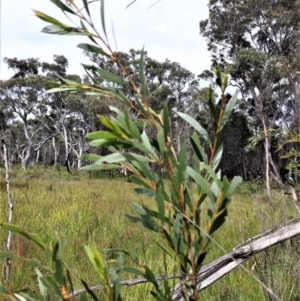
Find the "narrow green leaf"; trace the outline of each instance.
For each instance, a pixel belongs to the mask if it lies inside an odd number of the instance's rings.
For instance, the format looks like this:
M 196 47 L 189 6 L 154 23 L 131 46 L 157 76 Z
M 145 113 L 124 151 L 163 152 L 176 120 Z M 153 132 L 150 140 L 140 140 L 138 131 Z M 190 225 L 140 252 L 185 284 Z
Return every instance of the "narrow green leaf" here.
M 200 162 L 208 163 L 208 157 L 206 153 L 205 152 L 204 148 L 200 145 L 200 141 L 198 136 L 195 131 L 194 133 L 190 138 L 191 143 L 196 155 Z
M 72 14 L 75 15 L 77 14 L 69 7 L 59 0 L 49 0 L 53 3 L 60 8 L 63 12 L 67 12 Z
M 63 25 L 51 25 L 47 26 L 42 29 L 42 32 L 50 34 L 67 35 L 78 35 L 87 36 L 91 35 L 91 33 L 80 30 L 77 28 L 67 26 L 69 25 L 65 25 L 61 24 Z
M 91 296 L 94 301 L 100 301 L 95 294 L 89 287 L 87 283 L 83 280 L 81 280 L 82 283 L 84 287 L 90 296 Z
M 120 169 L 121 167 L 120 165 L 116 164 L 108 164 L 104 163 L 100 165 L 96 165 L 94 164 L 82 167 L 81 170 L 93 171 L 100 170 L 109 170 Z
M 95 71 L 102 77 L 108 81 L 114 83 L 119 84 L 124 86 L 128 86 L 128 83 L 127 83 L 119 77 L 103 69 L 97 68 L 96 66 L 83 64 L 81 65 L 86 69 Z
M 2 283 L 0 283 L 0 295 L 4 296 L 9 298 L 10 297 L 14 299 L 12 300 L 16 300 L 16 298 L 14 298 L 12 294 L 8 291 Z
M 103 156 L 100 156 L 96 154 L 84 154 L 77 159 L 82 160 L 86 160 L 93 161 L 93 162 L 98 160 Z
M 212 164 L 212 168 L 215 172 L 216 171 L 222 158 L 223 152 L 223 143 L 222 143 L 217 150 L 217 151 L 213 160 Z
M 218 218 L 214 219 L 212 224 L 210 228 L 209 229 L 209 233 L 207 234 L 211 235 L 212 234 L 224 224 L 226 220 L 225 218 L 227 215 L 227 209 L 225 209 L 216 217 Z
M 83 3 L 86 11 L 89 17 L 90 17 L 90 13 L 88 4 L 87 0 L 83 0 Z
M 239 176 L 235 176 L 232 180 L 230 184 L 230 186 L 226 193 L 226 197 L 229 198 L 231 198 L 234 192 L 239 184 L 242 183 L 243 179 Z
M 88 30 L 83 21 L 83 20 L 80 19 L 80 23 L 81 27 L 82 28 L 84 32 L 88 32 Z M 96 40 L 94 39 L 92 35 L 88 35 L 88 37 L 93 43 L 97 44 Z
M 146 277 L 147 277 L 159 292 L 162 290 L 161 285 L 157 279 L 156 278 L 154 274 L 151 269 L 146 266 L 143 266 L 143 267 L 145 270 Z
M 210 110 L 211 114 L 213 117 L 215 121 L 216 123 L 218 119 L 218 116 L 215 103 L 214 102 L 212 97 L 213 95 L 213 90 L 210 86 L 208 90 L 209 98 L 208 103 Z
M 106 27 L 105 22 L 105 9 L 104 2 L 106 1 L 102 0 L 101 1 L 101 7 L 100 5 L 101 13 L 101 18 L 102 28 L 105 35 L 107 41 Z
M 119 277 L 115 270 L 111 267 L 109 271 L 112 277 L 112 280 L 113 284 L 112 289 L 113 301 L 119 301 L 119 300 L 121 285 Z
M 136 168 L 140 173 L 141 175 L 146 177 L 149 180 L 154 181 L 153 173 L 151 169 L 147 163 L 145 163 L 138 161 L 136 161 L 133 163 Z
M 85 245 L 85 250 L 87 254 L 89 259 L 93 266 L 95 271 L 97 274 L 101 284 L 104 285 L 109 285 L 108 277 L 106 269 L 105 263 L 102 256 L 101 255 L 98 251 L 98 250 L 90 248 L 90 247 Z
M 134 190 L 137 194 L 141 194 L 146 196 L 149 197 L 154 197 L 156 196 L 155 192 L 151 189 L 147 188 L 135 188 Z
M 133 145 L 130 143 L 122 142 L 124 141 L 114 140 L 101 139 L 99 140 L 93 140 L 88 144 L 94 147 L 100 147 L 104 146 L 108 147 L 110 146 L 117 147 L 121 149 L 125 149 L 132 148 Z
M 28 232 L 23 229 L 22 227 L 12 224 L 3 223 L 1 224 L 0 225 L 1 227 L 7 230 L 9 230 L 13 232 L 18 233 L 37 244 L 38 246 L 44 250 L 46 250 L 46 249 L 45 245 L 42 240 L 37 234 Z
M 45 286 L 44 285 L 41 280 L 40 278 L 44 277 L 43 276 L 41 272 L 40 273 L 39 269 L 36 268 L 35 271 L 36 269 L 36 274 L 37 274 L 39 290 L 44 299 L 45 300 L 46 300 L 47 292 L 47 287 Z
M 210 147 L 211 145 L 211 141 L 209 136 L 207 132 L 195 119 L 188 115 L 184 113 L 178 112 L 177 113 L 179 117 L 180 117 L 191 125 L 204 139 L 209 145 Z
M 157 205 L 158 209 L 158 217 L 162 223 L 164 223 L 165 217 L 165 209 L 164 196 L 162 191 L 163 189 L 161 182 L 157 187 L 156 196 Z
M 187 169 L 187 173 L 195 180 L 196 184 L 200 186 L 208 197 L 209 196 L 211 195 L 211 192 L 208 186 L 208 184 L 206 180 L 193 169 L 192 168 L 188 166 Z
M 13 252 L 7 251 L 4 251 L 0 252 L 0 259 L 5 259 L 9 258 L 11 259 L 15 257 L 17 255 Z
M 96 139 L 116 139 L 120 137 L 121 136 L 119 136 L 114 133 L 113 133 L 106 131 L 99 131 L 95 132 L 92 132 L 86 135 L 86 138 L 89 139 L 95 140 Z
M 50 23 L 54 25 L 65 27 L 66 26 L 68 27 L 68 25 L 66 25 L 57 20 L 48 15 L 36 10 L 33 10 L 33 11 L 35 14 L 35 16 L 48 23 Z
M 59 239 L 55 239 L 53 242 L 53 247 L 52 260 L 54 264 L 55 269 L 55 273 L 54 274 L 55 278 L 60 285 L 66 285 L 66 279 L 64 273 L 62 259 L 61 246 L 60 248 L 61 243 Z
M 163 128 L 164 132 L 165 142 L 167 142 L 167 138 L 169 133 L 169 113 L 168 109 L 167 104 L 168 103 L 164 102 L 163 107 Z
M 144 278 L 145 276 L 145 274 L 141 271 L 135 268 L 131 267 L 125 267 L 122 269 L 126 272 L 130 273 L 134 275 L 139 276 Z
M 85 43 L 81 43 L 77 45 L 77 47 L 84 50 L 85 51 L 94 53 L 103 55 L 110 58 L 110 55 L 101 48 L 97 47 L 97 46 Z
M 149 152 L 152 152 L 153 151 L 152 148 L 151 144 L 147 135 L 145 131 L 144 130 L 141 136 L 143 143 L 146 148 Z
M 82 293 L 81 295 L 80 293 L 79 300 L 80 301 L 89 301 L 88 296 L 87 298 L 87 293 Z
M 165 139 L 164 135 L 162 131 L 159 131 L 157 134 L 157 140 L 159 148 L 159 151 L 162 159 L 163 158 L 165 157 Z
M 144 97 L 148 96 L 147 95 L 147 91 L 146 87 L 145 78 L 144 61 L 144 46 L 143 49 L 141 51 L 139 65 L 139 77 L 141 85 L 141 92 Z
M 175 222 L 173 227 L 174 231 L 174 233 L 176 236 L 177 237 L 181 236 L 179 234 L 179 233 L 181 226 L 181 222 L 182 214 L 178 213 L 177 212 Z
M 227 122 L 235 106 L 237 101 L 238 91 L 236 91 L 234 95 L 231 98 L 227 105 L 221 120 L 220 126 L 220 130 L 221 132 Z
M 178 169 L 177 174 L 178 172 L 178 178 L 179 182 L 183 182 L 184 180 L 184 174 L 186 170 L 187 164 L 187 149 L 186 142 L 184 142 L 181 147 L 180 150 L 178 157 L 178 162 L 179 164 L 177 168 Z

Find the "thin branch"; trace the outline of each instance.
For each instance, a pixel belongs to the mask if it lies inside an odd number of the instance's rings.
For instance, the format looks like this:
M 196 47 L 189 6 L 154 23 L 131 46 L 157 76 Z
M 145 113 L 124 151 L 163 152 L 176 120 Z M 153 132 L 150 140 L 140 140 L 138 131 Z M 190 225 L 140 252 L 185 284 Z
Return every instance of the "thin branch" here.
M 266 233 L 274 232 L 266 236 L 261 235 L 253 237 L 246 242 L 233 249 L 232 252 L 222 256 L 201 268 L 197 276 L 197 289 L 200 291 L 206 288 L 239 266 L 248 272 L 241 264 L 248 260 L 254 255 L 277 244 L 285 241 L 300 234 L 300 222 L 297 223 L 286 225 L 281 224 L 265 232 Z M 177 301 L 182 301 L 182 283 L 180 282 L 174 287 L 172 300 Z M 143 283 L 150 282 L 146 279 L 142 278 L 140 279 L 126 280 L 121 282 L 121 286 L 132 286 Z M 182 274 L 174 274 L 176 275 L 158 276 L 157 280 L 181 278 Z M 281 301 L 277 296 L 258 279 L 254 279 L 257 281 L 270 293 L 272 294 L 275 299 Z M 86 292 L 86 289 L 81 289 L 75 291 L 67 297 L 76 296 Z M 93 291 L 102 290 L 104 286 L 93 286 L 89 288 Z M 288 223 L 298 220 L 300 219 L 298 218 L 286 222 Z M 256 276 L 252 275 L 250 276 L 254 277 Z
M 157 1 L 151 5 L 148 9 L 152 8 L 153 6 L 162 1 L 160 0 Z

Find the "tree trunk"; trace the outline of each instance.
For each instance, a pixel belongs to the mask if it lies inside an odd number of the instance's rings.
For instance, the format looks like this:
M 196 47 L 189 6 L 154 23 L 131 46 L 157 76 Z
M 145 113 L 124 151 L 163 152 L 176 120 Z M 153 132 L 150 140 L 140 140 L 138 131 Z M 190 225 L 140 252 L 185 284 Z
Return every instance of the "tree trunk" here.
M 58 164 L 57 163 L 58 155 L 59 152 L 55 141 L 55 137 L 52 138 L 52 143 L 54 151 L 54 165 Z
M 32 139 L 29 134 L 28 129 L 27 120 L 25 119 L 27 118 L 23 119 L 24 125 L 23 127 L 25 136 L 27 143 L 28 146 L 22 151 L 21 160 L 22 166 L 22 168 L 25 172 L 27 169 L 29 160 L 32 154 L 32 147 L 33 149 L 32 143 Z
M 9 209 L 8 218 L 8 223 L 10 224 L 12 223 L 14 206 L 13 201 L 10 190 L 9 171 L 9 159 L 8 150 L 6 144 L 4 140 L 2 140 L 4 158 L 5 166 L 6 190 L 7 188 L 8 205 Z M 10 277 L 11 266 L 11 262 L 10 258 L 6 258 L 4 264 L 3 274 L 4 278 L 4 283 L 7 287 L 8 286 Z M 6 251 L 10 252 L 11 248 L 12 238 L 12 232 L 10 231 L 9 230 L 8 235 L 6 247 Z
M 270 164 L 269 160 L 270 156 L 270 142 L 269 138 L 268 131 L 265 119 L 262 113 L 261 116 L 261 120 L 263 128 L 264 138 L 264 142 L 265 160 L 264 165 L 265 169 L 264 174 L 265 172 L 265 183 L 268 197 L 271 201 L 270 181 Z

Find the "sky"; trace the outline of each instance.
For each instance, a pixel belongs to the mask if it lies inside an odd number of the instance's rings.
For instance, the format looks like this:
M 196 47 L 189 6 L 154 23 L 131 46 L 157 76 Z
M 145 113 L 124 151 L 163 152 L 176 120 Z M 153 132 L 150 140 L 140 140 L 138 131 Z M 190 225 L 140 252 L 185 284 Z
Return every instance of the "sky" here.
M 199 21 L 208 17 L 207 0 L 162 0 L 150 8 L 148 8 L 158 0 L 138 0 L 125 10 L 125 6 L 133 0 L 105 0 L 106 24 L 109 40 L 113 49 L 126 52 L 133 48 L 140 49 L 144 46 L 150 57 L 159 61 L 163 61 L 167 58 L 180 64 L 197 75 L 206 69 L 210 69 L 210 59 L 205 40 L 199 33 Z M 32 9 L 40 11 L 68 24 L 72 24 L 50 0 L 1 0 L 1 67 L 0 79 L 8 79 L 13 73 L 9 71 L 3 61 L 4 57 L 23 59 L 32 57 L 38 58 L 42 61 L 52 62 L 54 54 L 63 55 L 68 58 L 69 64 L 68 73 L 83 75 L 82 63 L 88 63 L 87 59 L 82 55 L 82 50 L 76 47 L 79 43 L 90 42 L 88 38 L 82 36 L 78 37 L 61 35 L 51 35 L 40 32 L 48 24 L 34 16 Z M 100 19 L 100 5 L 98 1 L 90 5 L 93 19 L 97 28 L 101 30 Z M 111 29 L 112 23 L 117 45 L 116 49 Z M 75 0 L 76 4 L 82 8 L 82 0 Z M 79 20 L 73 19 L 77 24 Z

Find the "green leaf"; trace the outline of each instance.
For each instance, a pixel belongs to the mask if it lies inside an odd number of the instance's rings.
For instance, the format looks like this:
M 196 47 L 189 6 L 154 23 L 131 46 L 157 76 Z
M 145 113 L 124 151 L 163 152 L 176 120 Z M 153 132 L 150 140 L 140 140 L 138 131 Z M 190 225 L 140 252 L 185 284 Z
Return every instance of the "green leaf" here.
M 16 298 L 13 298 L 13 296 L 5 287 L 1 282 L 0 284 L 0 295 L 7 297 L 11 297 L 14 299 L 12 300 L 16 300 Z
M 220 130 L 221 132 L 227 122 L 229 118 L 231 113 L 233 110 L 235 106 L 237 101 L 238 91 L 236 91 L 234 95 L 231 98 L 228 104 L 227 105 L 221 120 L 220 126 Z
M 180 237 L 179 233 L 181 226 L 181 222 L 182 214 L 178 213 L 177 212 L 175 222 L 173 227 L 174 231 L 174 234 L 177 236 L 175 237 Z
M 4 223 L 0 224 L 1 227 L 7 230 L 9 230 L 13 232 L 18 233 L 37 244 L 38 246 L 44 250 L 46 250 L 46 246 L 45 245 L 41 239 L 37 234 L 28 232 L 19 226 L 12 224 L 11 224 Z
M 62 257 L 61 254 L 60 243 L 61 242 L 57 241 L 54 246 L 53 251 L 53 256 L 52 260 L 54 263 L 55 267 L 55 271 L 54 275 L 56 280 L 57 280 L 60 285 L 66 285 L 66 282 L 63 270 L 63 266 L 61 258 Z
M 219 147 L 216 153 L 212 163 L 212 168 L 215 172 L 217 168 L 218 167 L 220 162 L 222 158 L 223 152 L 223 142 Z
M 126 215 L 129 220 L 137 224 L 155 232 L 158 232 L 158 228 L 154 221 L 151 218 L 143 208 L 138 205 L 134 203 L 133 204 L 133 209 L 139 214 L 141 218 L 136 217 L 128 215 Z
M 160 154 L 163 159 L 165 155 L 165 139 L 164 135 L 162 131 L 159 131 L 157 134 L 157 140 Z
M 141 271 L 135 268 L 131 267 L 124 267 L 123 271 L 124 270 L 126 272 L 130 273 L 139 277 L 139 276 L 144 278 L 145 276 L 145 274 Z
M 47 292 L 47 287 L 45 286 L 44 285 L 41 280 L 41 279 L 43 276 L 39 270 L 40 269 L 36 269 L 36 273 L 38 277 L 37 276 L 38 280 L 38 284 L 40 293 L 43 297 L 44 300 L 46 300 Z
M 124 86 L 128 86 L 128 83 L 127 83 L 119 77 L 103 69 L 97 68 L 96 66 L 83 64 L 81 65 L 86 69 L 95 71 L 102 77 L 108 81 L 114 83 L 119 84 Z
M 32 11 L 35 13 L 35 16 L 48 23 L 50 23 L 54 25 L 65 27 L 68 27 L 68 25 L 66 25 L 55 19 L 50 16 L 43 13 L 39 11 L 35 10 Z
M 107 131 L 98 131 L 96 132 L 92 132 L 86 135 L 86 138 L 95 140 L 96 139 L 116 139 L 120 137 L 121 136 L 114 134 L 116 133 L 112 133 Z
M 85 250 L 89 258 L 89 259 L 93 266 L 97 274 L 101 284 L 104 285 L 109 285 L 109 282 L 106 268 L 104 260 L 100 253 L 95 249 L 90 248 L 89 246 L 85 246 Z
M 195 119 L 188 115 L 184 113 L 178 112 L 177 113 L 179 117 L 180 117 L 191 125 L 204 139 L 209 145 L 210 147 L 211 145 L 211 141 L 209 136 L 207 132 Z
M 113 286 L 112 289 L 113 297 L 113 301 L 117 301 L 119 300 L 121 285 L 119 277 L 115 270 L 111 267 L 110 269 L 110 273 L 112 277 Z
M 101 48 L 98 47 L 90 44 L 85 43 L 81 43 L 76 46 L 79 48 L 85 50 L 85 51 L 94 53 L 103 55 L 110 58 L 110 55 Z
M 177 167 L 177 172 L 178 180 L 180 183 L 184 181 L 185 179 L 185 175 L 187 164 L 186 159 L 187 161 L 187 151 L 186 142 L 184 142 L 180 149 L 179 156 L 178 154 L 178 159 L 179 163 Z
M 165 142 L 167 142 L 167 138 L 169 133 L 169 114 L 167 104 L 168 103 L 164 102 L 163 107 L 163 128 L 164 132 Z
M 210 86 L 208 90 L 209 98 L 208 103 L 210 110 L 211 114 L 216 122 L 217 122 L 218 118 L 218 116 L 215 103 L 213 101 L 213 97 L 212 99 L 213 94 L 213 90 Z
M 0 252 L 0 259 L 5 259 L 9 258 L 11 259 L 15 257 L 17 255 L 13 252 L 7 251 L 4 251 Z
M 214 219 L 212 224 L 209 230 L 209 233 L 207 234 L 211 235 L 224 224 L 226 220 L 225 218 L 227 215 L 227 209 L 225 209 L 216 217 L 218 218 Z
M 82 160 L 86 160 L 93 161 L 93 162 L 98 160 L 103 156 L 100 156 L 96 154 L 84 154 L 77 159 Z
M 101 165 L 96 165 L 94 164 L 82 167 L 80 170 L 94 171 L 99 170 L 109 170 L 120 169 L 121 167 L 120 165 L 116 164 L 108 164 L 104 163 Z
M 85 281 L 81 280 L 82 283 L 84 287 L 88 293 L 92 298 L 94 301 L 100 301 L 95 294 L 89 287 L 87 283 Z
M 162 223 L 164 222 L 165 218 L 165 207 L 164 198 L 163 191 L 162 193 L 163 188 L 161 183 L 159 183 L 157 187 L 156 196 L 157 205 L 158 209 L 158 217 Z
M 146 196 L 149 197 L 155 197 L 156 195 L 154 191 L 148 188 L 135 188 L 134 190 L 137 194 L 141 194 Z
M 191 143 L 196 155 L 200 162 L 208 163 L 208 158 L 203 147 L 200 145 L 200 141 L 198 136 L 195 131 L 194 133 L 190 138 Z
M 101 1 L 101 8 L 100 6 L 101 12 L 101 22 L 103 31 L 105 35 L 107 41 L 106 27 L 105 24 L 105 9 L 104 2 L 106 1 L 102 0 Z
M 70 13 L 76 15 L 76 13 L 69 7 L 59 0 L 49 0 L 61 9 L 62 11 Z
M 89 7 L 88 4 L 87 0 L 83 0 L 83 3 L 86 11 L 89 17 L 90 17 Z
M 208 197 L 209 196 L 211 195 L 211 192 L 208 186 L 208 184 L 206 180 L 193 169 L 191 167 L 187 166 L 187 173 L 195 180 L 196 184 L 200 186 Z
M 91 33 L 82 31 L 77 28 L 71 27 L 62 24 L 60 25 L 50 25 L 43 28 L 42 32 L 50 34 L 67 35 L 80 35 L 87 36 L 91 35 Z
M 141 51 L 139 65 L 139 77 L 141 85 L 141 92 L 144 97 L 148 96 L 147 95 L 147 91 L 145 81 L 145 76 L 144 71 L 145 73 L 144 66 L 144 46 L 143 49 Z
M 145 131 L 144 130 L 141 136 L 143 143 L 147 150 L 152 153 L 153 149 L 152 151 L 152 147 L 148 137 Z
M 237 187 L 241 182 L 242 184 L 243 179 L 239 176 L 235 176 L 232 180 L 230 184 L 230 186 L 228 190 L 226 192 L 226 196 L 227 198 L 231 198 L 231 197 L 235 191 Z
M 145 268 L 146 279 L 147 277 L 159 292 L 162 290 L 160 283 L 159 283 L 151 269 L 146 266 L 143 266 L 144 270 Z
M 87 293 L 82 293 L 81 295 L 80 293 L 79 300 L 80 301 L 89 301 L 88 296 L 87 298 Z
M 88 144 L 94 147 L 111 146 L 115 147 L 119 147 L 121 149 L 127 149 L 132 148 L 132 144 L 117 140 L 111 140 L 102 139 L 98 140 L 93 140 Z
M 145 163 L 138 161 L 136 161 L 133 163 L 142 176 L 144 176 L 149 180 L 154 181 L 154 178 L 153 173 L 151 169 L 147 163 Z
M 129 162 L 136 161 L 147 162 L 151 162 L 151 159 L 148 158 L 144 156 L 132 153 L 115 153 L 103 157 L 99 160 L 94 163 L 97 164 L 101 164 L 104 162 L 108 163 L 125 162 L 125 161 Z

